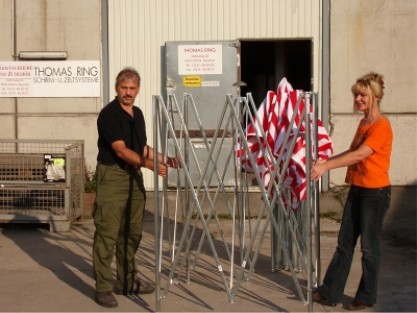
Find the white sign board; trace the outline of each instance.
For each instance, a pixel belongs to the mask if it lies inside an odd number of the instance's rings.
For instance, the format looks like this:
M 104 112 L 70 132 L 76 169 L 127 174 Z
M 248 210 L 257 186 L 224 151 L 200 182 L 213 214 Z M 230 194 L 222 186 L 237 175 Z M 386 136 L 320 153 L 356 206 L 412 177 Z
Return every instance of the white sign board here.
M 6 62 L 0 61 L 0 97 L 15 97 L 19 98 L 30 97 L 100 97 L 101 83 L 100 61 L 24 61 Z
M 178 75 L 203 75 L 216 74 L 218 75 L 222 74 L 222 45 L 217 44 L 209 45 L 194 45 L 178 45 Z

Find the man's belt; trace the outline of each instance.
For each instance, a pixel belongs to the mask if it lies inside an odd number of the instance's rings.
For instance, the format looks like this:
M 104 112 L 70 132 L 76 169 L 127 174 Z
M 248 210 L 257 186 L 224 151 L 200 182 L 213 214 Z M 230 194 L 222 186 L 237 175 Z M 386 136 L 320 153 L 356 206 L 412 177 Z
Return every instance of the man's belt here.
M 135 170 L 137 170 L 137 167 L 133 165 L 126 163 L 125 163 L 121 165 L 117 163 L 111 163 L 103 161 L 98 161 L 98 163 L 107 166 L 112 167 L 119 168 L 128 172 Z

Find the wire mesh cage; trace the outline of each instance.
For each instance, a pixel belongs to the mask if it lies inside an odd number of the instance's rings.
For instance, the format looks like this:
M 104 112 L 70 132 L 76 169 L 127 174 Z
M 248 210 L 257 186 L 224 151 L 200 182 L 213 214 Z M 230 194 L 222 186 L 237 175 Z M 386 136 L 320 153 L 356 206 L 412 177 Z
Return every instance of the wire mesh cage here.
M 71 222 L 81 217 L 83 209 L 84 176 L 84 142 L 80 140 L 4 140 L 0 141 L 0 222 L 49 223 L 51 231 L 65 231 L 69 230 Z

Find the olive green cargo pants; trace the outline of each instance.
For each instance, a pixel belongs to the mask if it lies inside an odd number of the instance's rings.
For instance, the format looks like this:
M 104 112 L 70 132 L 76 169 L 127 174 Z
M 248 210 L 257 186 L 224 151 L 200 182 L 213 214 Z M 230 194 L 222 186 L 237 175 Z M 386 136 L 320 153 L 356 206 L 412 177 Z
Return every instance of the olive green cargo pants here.
M 143 216 L 145 207 L 146 197 L 143 181 L 143 177 L 141 171 L 134 171 L 130 173 L 116 166 L 107 166 L 102 164 L 98 164 L 96 169 L 97 181 L 97 193 L 95 202 L 93 216 L 96 229 L 94 236 L 93 251 L 93 268 L 97 292 L 105 292 L 113 290 L 113 276 L 112 263 L 115 250 L 116 256 L 116 288 L 122 288 L 128 291 L 132 289 L 134 281 L 137 271 L 135 259 L 135 254 L 141 241 L 142 233 Z M 129 192 L 131 196 L 129 199 Z

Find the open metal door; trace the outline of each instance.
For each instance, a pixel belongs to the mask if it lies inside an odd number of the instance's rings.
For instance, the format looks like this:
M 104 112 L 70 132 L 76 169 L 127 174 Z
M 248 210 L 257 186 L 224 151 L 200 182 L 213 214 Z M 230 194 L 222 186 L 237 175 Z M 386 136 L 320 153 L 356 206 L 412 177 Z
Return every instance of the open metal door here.
M 238 96 L 240 92 L 240 41 L 203 41 L 201 42 L 167 42 L 165 46 L 166 79 L 165 88 L 167 103 L 169 103 L 169 97 L 173 95 L 178 103 L 182 103 L 185 94 L 191 95 L 197 114 L 190 107 L 185 106 L 186 125 L 180 120 L 178 115 L 174 111 L 172 118 L 174 122 L 174 127 L 178 132 L 178 137 L 184 135 L 183 128 L 187 127 L 187 135 L 191 146 L 184 148 L 198 156 L 194 159 L 190 158 L 189 166 L 191 173 L 198 173 L 198 168 L 204 168 L 207 163 L 208 157 L 207 153 L 211 148 L 203 139 L 203 135 L 208 138 L 210 143 L 219 126 L 219 122 L 226 100 L 226 95 Z M 231 167 L 225 163 L 233 144 L 231 135 L 222 141 L 221 145 L 214 150 L 220 149 L 226 151 L 224 156 L 221 152 L 217 162 L 218 166 Z M 222 183 L 226 185 L 234 180 L 233 168 L 228 169 Z M 175 173 L 170 171 L 168 178 L 168 184 L 174 184 L 179 183 Z M 173 148 L 168 138 L 168 151 L 172 152 Z M 193 183 L 202 175 L 196 174 Z M 209 183 L 215 186 L 219 183 L 214 181 Z M 205 134 L 200 131 L 203 127 Z

